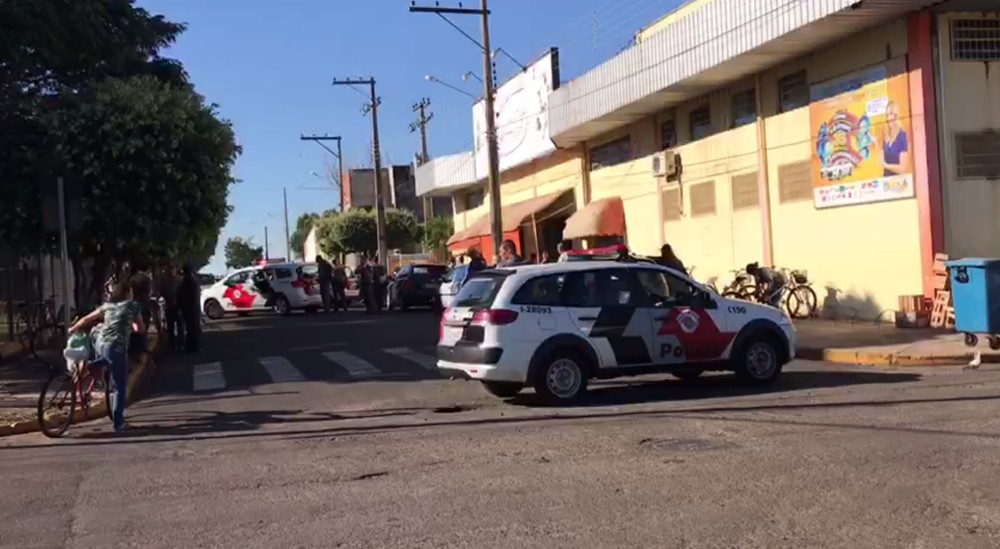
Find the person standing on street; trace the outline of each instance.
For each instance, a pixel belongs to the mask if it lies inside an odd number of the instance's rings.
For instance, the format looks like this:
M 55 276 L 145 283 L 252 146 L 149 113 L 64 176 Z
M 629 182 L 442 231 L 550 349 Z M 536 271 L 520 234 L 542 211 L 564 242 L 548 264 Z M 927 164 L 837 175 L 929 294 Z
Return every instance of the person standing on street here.
M 346 312 L 347 308 L 346 292 L 347 278 L 345 270 L 335 259 L 332 263 L 332 296 L 334 309 L 335 313 L 340 307 Z
M 513 241 L 508 239 L 503 241 L 500 248 L 500 260 L 497 264 L 497 267 L 506 267 L 518 265 L 522 263 L 521 259 L 518 255 L 516 245 Z
M 177 269 L 171 265 L 164 269 L 162 276 L 158 277 L 157 292 L 162 299 L 164 304 L 165 326 L 169 348 L 173 350 L 178 349 L 183 338 L 183 327 L 177 306 L 176 291 L 179 280 Z
M 124 416 L 129 363 L 128 348 L 131 333 L 145 333 L 147 328 L 143 320 L 142 307 L 134 298 L 133 288 L 141 284 L 141 280 L 134 278 L 120 283 L 110 297 L 108 302 L 76 322 L 69 330 L 70 334 L 99 325 L 96 331 L 95 352 L 97 356 L 107 361 L 115 387 L 109 405 L 112 406 L 114 430 L 119 433 L 125 429 Z
M 671 245 L 667 244 L 663 244 L 661 248 L 661 256 L 658 262 L 661 265 L 687 275 L 688 274 L 685 266 L 681 260 L 677 256 L 674 252 Z
M 373 290 L 373 269 L 367 257 L 363 257 L 360 265 L 357 270 L 357 274 L 358 278 L 361 296 L 366 310 L 366 314 L 371 314 L 375 312 L 375 308 Z
M 194 353 L 200 351 L 200 334 L 201 328 L 200 319 L 200 287 L 190 265 L 185 264 L 182 269 L 182 278 L 178 286 L 176 295 L 177 307 L 185 326 L 185 350 L 190 353 Z
M 317 255 L 315 259 L 318 271 L 317 274 L 323 306 L 324 312 L 329 314 L 332 296 L 333 269 L 330 263 L 325 260 L 321 255 Z
M 374 296 L 374 300 L 377 311 L 381 312 L 386 305 L 386 299 L 388 280 L 386 267 L 376 258 L 376 262 L 372 265 Z

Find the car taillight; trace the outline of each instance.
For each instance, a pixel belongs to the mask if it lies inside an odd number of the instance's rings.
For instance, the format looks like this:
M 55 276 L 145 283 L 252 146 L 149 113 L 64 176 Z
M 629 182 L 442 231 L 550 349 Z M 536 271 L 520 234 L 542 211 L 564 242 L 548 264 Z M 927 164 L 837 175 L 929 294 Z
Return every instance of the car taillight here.
M 450 311 L 450 308 L 445 308 L 442 313 L 439 325 L 439 341 L 443 340 L 444 336 L 445 325 L 445 321 Z
M 474 314 L 471 321 L 472 325 L 484 326 L 485 325 L 506 325 L 515 322 L 519 314 L 515 311 L 503 309 L 486 309 L 477 311 Z

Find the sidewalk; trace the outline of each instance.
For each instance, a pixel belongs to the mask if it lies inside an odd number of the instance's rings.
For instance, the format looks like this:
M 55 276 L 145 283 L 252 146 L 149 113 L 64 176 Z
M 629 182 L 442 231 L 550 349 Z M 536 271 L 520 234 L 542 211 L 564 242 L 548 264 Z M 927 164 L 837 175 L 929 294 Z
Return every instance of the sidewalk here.
M 5 346 L 2 363 L 0 361 L 0 436 L 30 432 L 39 430 L 36 419 L 39 393 L 49 374 L 48 368 L 33 358 L 30 354 L 22 353 L 15 358 L 10 359 Z M 127 401 L 130 405 L 143 393 L 155 369 L 154 356 L 160 348 L 157 336 L 154 329 L 149 338 L 148 351 L 131 358 L 130 372 L 127 390 Z M 100 406 L 90 410 L 91 418 L 102 417 L 106 411 Z M 45 358 L 53 361 L 61 359 L 61 350 Z
M 819 360 L 843 364 L 873 366 L 913 366 L 966 365 L 973 359 L 976 351 L 982 352 L 982 362 L 1000 362 L 1000 352 L 991 350 L 983 337 L 975 350 L 964 345 L 964 335 L 945 330 L 927 329 L 899 329 L 889 322 L 876 325 L 872 322 L 860 322 L 856 323 L 811 320 L 795 322 L 798 340 L 798 359 Z

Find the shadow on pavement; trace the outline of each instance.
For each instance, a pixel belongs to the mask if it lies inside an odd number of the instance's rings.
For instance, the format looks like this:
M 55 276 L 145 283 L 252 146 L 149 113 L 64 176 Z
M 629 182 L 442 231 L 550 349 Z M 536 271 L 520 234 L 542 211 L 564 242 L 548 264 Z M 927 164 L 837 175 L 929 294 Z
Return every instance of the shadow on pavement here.
M 740 384 L 733 375 L 724 373 L 706 376 L 689 381 L 681 381 L 672 379 L 652 381 L 637 379 L 632 382 L 618 380 L 591 385 L 587 397 L 575 407 L 615 406 L 666 401 L 676 401 L 761 395 L 802 390 L 832 388 L 872 384 L 883 384 L 913 382 L 921 378 L 920 374 L 844 371 L 795 371 L 782 373 L 773 384 L 764 386 L 749 386 Z M 540 406 L 540 402 L 534 393 L 524 393 L 506 401 L 511 404 L 523 406 Z

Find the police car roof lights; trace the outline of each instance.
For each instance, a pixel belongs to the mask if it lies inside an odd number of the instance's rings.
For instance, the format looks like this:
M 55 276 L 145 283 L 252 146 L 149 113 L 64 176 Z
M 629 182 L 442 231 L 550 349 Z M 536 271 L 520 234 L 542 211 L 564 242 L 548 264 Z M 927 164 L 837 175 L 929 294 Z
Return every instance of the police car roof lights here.
M 570 250 L 566 252 L 567 260 L 572 261 L 586 261 L 590 260 L 599 261 L 612 261 L 653 263 L 650 259 L 638 256 L 632 254 L 627 246 L 623 244 L 580 250 Z

